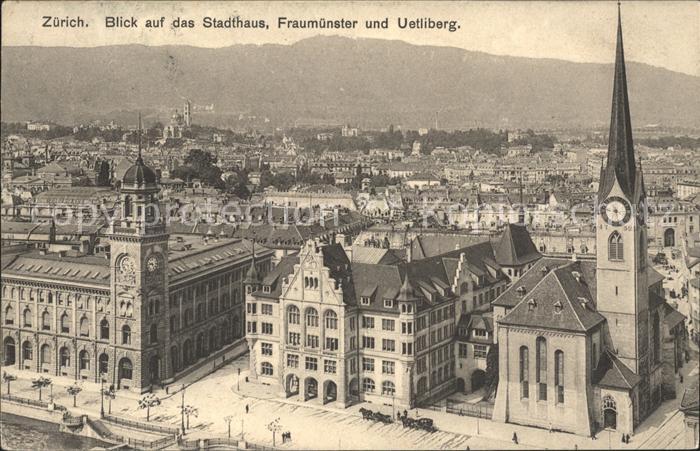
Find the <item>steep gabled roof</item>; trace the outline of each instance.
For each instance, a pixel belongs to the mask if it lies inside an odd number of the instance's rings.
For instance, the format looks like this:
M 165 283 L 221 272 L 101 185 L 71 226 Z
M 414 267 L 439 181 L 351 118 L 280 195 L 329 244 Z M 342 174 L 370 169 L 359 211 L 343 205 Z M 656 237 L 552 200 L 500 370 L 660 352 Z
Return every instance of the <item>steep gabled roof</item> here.
M 589 281 L 584 279 L 582 262 L 571 262 L 567 265 L 550 271 L 544 277 L 529 293 L 525 293 L 518 304 L 499 321 L 501 324 L 572 331 L 573 332 L 587 332 L 606 320 L 603 316 L 595 310 L 595 298 L 590 288 L 591 283 L 595 285 L 595 280 Z
M 525 226 L 513 224 L 506 224 L 503 234 L 494 247 L 495 258 L 497 263 L 502 266 L 519 266 L 524 265 L 540 258 L 541 256 L 531 238 Z

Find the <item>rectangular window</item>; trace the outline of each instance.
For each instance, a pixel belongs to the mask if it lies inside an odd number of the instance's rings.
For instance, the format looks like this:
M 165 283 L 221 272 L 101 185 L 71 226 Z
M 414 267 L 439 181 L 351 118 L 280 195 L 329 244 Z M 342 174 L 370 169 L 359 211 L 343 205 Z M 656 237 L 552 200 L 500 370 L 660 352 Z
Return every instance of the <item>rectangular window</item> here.
M 466 358 L 468 355 L 468 345 L 465 343 L 459 343 L 459 357 L 462 358 Z
M 333 338 L 327 337 L 325 341 L 325 349 L 327 350 L 334 351 L 338 350 L 338 346 L 339 342 L 337 338 Z
M 350 336 L 349 346 L 349 350 L 351 351 L 356 349 L 356 337 L 352 336 L 351 338 Z
M 382 339 L 382 350 L 385 351 L 390 352 L 394 352 L 395 350 L 395 342 L 394 340 L 386 339 Z
M 521 398 L 526 399 L 529 397 L 529 351 L 527 347 L 524 346 L 520 348 L 520 372 L 519 376 L 521 388 Z
M 335 374 L 336 372 L 336 361 L 332 360 L 324 360 L 324 372 L 328 374 Z
M 273 306 L 270 304 L 263 304 L 265 303 L 261 304 L 261 313 L 264 315 L 273 315 Z
M 362 328 L 371 329 L 375 328 L 374 327 L 374 317 L 364 316 L 362 318 Z
M 473 332 L 474 337 L 481 337 L 483 338 L 488 336 L 487 331 L 483 329 L 474 329 Z
M 357 362 L 354 358 L 349 361 L 350 365 L 350 374 L 356 374 L 357 372 Z
M 306 346 L 312 348 L 318 348 L 319 346 L 319 337 L 315 335 L 307 335 L 306 338 Z
M 395 321 L 391 319 L 382 319 L 382 330 L 387 331 L 394 331 L 395 327 Z
M 395 374 L 395 362 L 391 361 L 383 360 L 382 363 L 382 373 L 385 374 Z
M 363 358 L 362 361 L 363 371 L 372 372 L 374 372 L 374 359 L 370 358 Z
M 393 306 L 393 300 L 391 299 L 384 299 L 384 307 L 387 308 L 392 308 Z
M 305 368 L 306 370 L 315 371 L 318 369 L 318 363 L 316 358 L 312 357 L 306 357 L 305 360 Z
M 291 332 L 288 335 L 288 344 L 295 346 L 299 346 L 300 344 L 301 333 Z
M 299 364 L 299 356 L 294 354 L 288 354 L 287 357 L 287 366 L 291 368 L 298 368 Z
M 402 322 L 402 333 L 405 334 L 412 334 L 413 330 L 413 323 L 411 322 Z
M 247 304 L 247 313 L 252 314 L 256 314 L 256 303 L 252 303 L 252 302 Z
M 271 343 L 261 343 L 261 354 L 264 355 L 271 356 L 273 353 L 273 347 Z
M 271 323 L 267 323 L 263 322 L 262 324 L 261 322 L 261 331 L 263 334 L 272 335 L 273 333 L 273 324 Z
M 257 323 L 255 322 L 248 321 L 247 324 L 247 332 L 250 333 L 257 333 Z
M 363 348 L 374 349 L 375 345 L 375 341 L 374 337 L 362 336 L 363 342 Z
M 413 353 L 413 343 L 402 343 L 402 354 L 405 355 L 412 355 Z
M 485 359 L 487 356 L 488 351 L 488 347 L 485 345 L 474 344 L 474 357 L 476 358 Z

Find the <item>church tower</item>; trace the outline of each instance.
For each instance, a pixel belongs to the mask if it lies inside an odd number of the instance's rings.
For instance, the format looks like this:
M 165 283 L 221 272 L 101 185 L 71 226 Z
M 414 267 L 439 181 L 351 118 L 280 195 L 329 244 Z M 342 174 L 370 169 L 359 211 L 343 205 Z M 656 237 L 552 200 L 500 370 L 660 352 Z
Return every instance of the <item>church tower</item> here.
M 125 173 L 121 184 L 119 212 L 110 223 L 109 234 L 110 245 L 112 306 L 115 310 L 115 324 L 111 326 L 115 332 L 112 339 L 119 350 L 113 358 L 117 382 L 120 388 L 128 387 L 141 392 L 148 390 L 150 386 L 170 377 L 172 372 L 165 357 L 165 339 L 167 335 L 167 321 L 169 309 L 167 275 L 168 235 L 166 231 L 164 213 L 159 203 L 158 194 L 160 190 L 155 172 L 144 164 L 141 153 L 141 121 L 139 115 L 139 153 L 136 162 Z
M 645 380 L 648 373 L 649 315 L 648 307 L 649 299 L 646 267 L 647 261 L 647 240 L 644 209 L 646 198 L 641 167 L 636 164 L 632 136 L 625 68 L 620 12 L 618 7 L 617 44 L 607 160 L 601 171 L 596 217 L 597 261 L 597 309 L 607 320 L 610 341 L 605 345 L 626 365 Z

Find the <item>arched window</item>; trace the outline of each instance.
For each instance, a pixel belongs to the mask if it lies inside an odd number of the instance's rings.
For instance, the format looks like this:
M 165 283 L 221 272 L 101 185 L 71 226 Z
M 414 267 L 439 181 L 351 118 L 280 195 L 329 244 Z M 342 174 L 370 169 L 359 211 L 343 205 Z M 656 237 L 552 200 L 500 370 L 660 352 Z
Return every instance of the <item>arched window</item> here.
M 23 360 L 32 360 L 33 358 L 33 348 L 31 342 L 27 341 L 25 341 L 22 346 L 22 356 Z
M 624 253 L 623 248 L 623 240 L 621 235 L 616 230 L 609 236 L 608 242 L 609 260 L 623 260 Z
M 295 306 L 291 304 L 288 308 L 288 323 L 291 324 L 299 324 L 300 322 L 300 313 L 299 309 Z
M 393 382 L 389 381 L 384 381 L 382 384 L 382 394 L 385 395 L 390 396 L 394 395 L 395 391 L 395 386 Z
M 538 384 L 538 400 L 547 400 L 547 354 L 546 341 L 544 337 L 538 337 L 536 341 L 536 362 L 537 366 L 536 371 L 536 380 Z
M 70 352 L 68 348 L 63 346 L 60 350 L 59 354 L 60 358 L 60 367 L 62 367 L 66 368 L 70 366 Z
M 419 379 L 417 385 L 417 394 L 420 395 L 424 394 L 427 390 L 427 378 L 424 376 Z
M 521 398 L 529 398 L 529 349 L 525 346 L 521 346 L 519 356 L 519 375 L 521 390 Z
M 261 365 L 261 374 L 267 376 L 272 376 L 273 374 L 273 367 L 271 363 L 267 362 L 262 362 Z
M 30 309 L 26 307 L 23 313 L 23 323 L 24 327 L 32 327 L 32 313 Z
M 41 348 L 40 356 L 41 360 L 41 364 L 49 364 L 52 362 L 51 353 L 51 349 L 49 345 L 48 344 L 44 344 Z
M 100 338 L 105 340 L 109 339 L 109 323 L 108 321 L 105 317 L 100 323 Z
M 123 358 L 120 362 L 119 367 L 119 379 L 132 379 L 133 366 L 131 361 L 127 358 Z
M 42 314 L 42 327 L 41 325 L 42 330 L 43 330 L 47 331 L 51 329 L 51 316 L 49 312 L 45 310 Z
M 70 327 L 69 318 L 68 314 L 64 312 L 61 317 L 60 320 L 61 329 L 61 333 L 69 333 L 70 331 Z
M 652 318 L 652 346 L 653 358 L 655 363 L 660 363 L 660 320 L 659 316 L 658 311 L 655 311 Z
M 191 308 L 190 308 L 186 310 L 185 314 L 185 318 L 184 323 L 185 327 L 187 327 L 193 323 L 193 312 Z
M 338 319 L 337 315 L 334 311 L 330 310 L 328 310 L 324 313 L 324 317 L 325 327 L 328 329 L 337 329 L 338 327 Z
M 14 310 L 14 308 L 10 305 L 8 305 L 5 310 L 4 323 L 8 325 L 10 325 L 14 324 L 15 315 Z
M 80 321 L 80 336 L 87 337 L 89 336 L 89 321 L 87 317 L 83 316 Z
M 318 319 L 319 321 L 318 312 L 313 308 L 307 308 L 305 313 L 306 321 L 306 325 L 309 326 L 314 327 L 318 327 Z
M 125 324 L 122 328 L 122 344 L 131 344 L 131 331 L 129 326 Z
M 555 373 L 555 382 L 557 399 L 557 403 L 564 404 L 564 356 L 563 351 L 557 350 L 554 355 Z
M 99 357 L 99 373 L 102 374 L 107 374 L 109 370 L 109 357 L 106 353 L 102 353 Z
M 181 369 L 180 364 L 180 359 L 179 352 L 177 346 L 172 346 L 170 351 L 172 367 L 174 371 L 178 371 Z
M 153 343 L 157 343 L 158 339 L 158 337 L 157 324 L 153 323 L 154 324 L 151 324 L 149 333 L 150 337 L 150 342 Z
M 90 357 L 87 351 L 86 350 L 82 350 L 79 354 L 79 369 L 82 370 L 89 370 L 90 368 Z
M 615 399 L 608 395 L 603 398 L 602 407 L 603 410 L 608 410 L 608 409 L 612 410 L 616 410 L 616 404 Z
M 370 378 L 365 378 L 363 379 L 362 388 L 364 392 L 366 392 L 371 393 L 375 391 L 375 382 Z

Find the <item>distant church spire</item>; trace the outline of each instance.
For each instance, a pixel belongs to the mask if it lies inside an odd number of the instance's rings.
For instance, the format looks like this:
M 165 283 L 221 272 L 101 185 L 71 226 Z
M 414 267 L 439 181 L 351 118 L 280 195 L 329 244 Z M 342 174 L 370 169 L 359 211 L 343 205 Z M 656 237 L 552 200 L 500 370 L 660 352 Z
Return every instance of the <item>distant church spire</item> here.
M 618 1 L 618 16 L 617 43 L 612 101 L 612 106 L 607 159 L 606 166 L 600 183 L 599 198 L 602 199 L 608 196 L 616 178 L 620 184 L 622 190 L 631 200 L 634 196 L 636 171 L 628 97 L 624 56 L 620 6 Z

